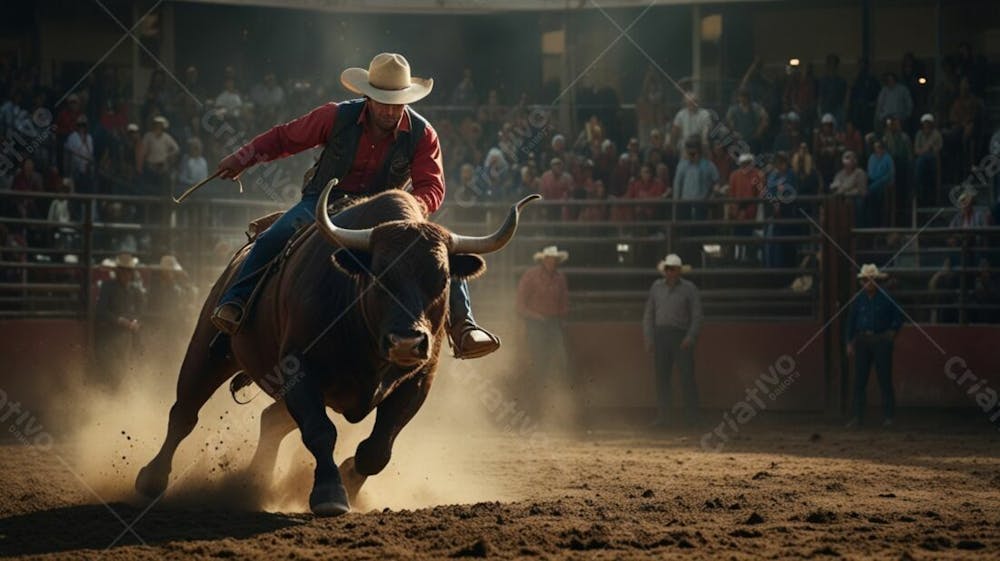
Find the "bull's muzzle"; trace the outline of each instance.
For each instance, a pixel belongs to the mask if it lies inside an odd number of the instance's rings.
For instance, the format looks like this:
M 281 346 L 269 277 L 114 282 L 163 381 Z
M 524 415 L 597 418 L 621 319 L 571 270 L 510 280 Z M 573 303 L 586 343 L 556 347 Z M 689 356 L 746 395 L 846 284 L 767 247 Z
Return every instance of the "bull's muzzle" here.
M 430 338 L 427 333 L 419 331 L 404 333 L 391 333 L 385 336 L 384 345 L 387 359 L 391 362 L 400 366 L 412 366 L 427 360 L 430 355 Z

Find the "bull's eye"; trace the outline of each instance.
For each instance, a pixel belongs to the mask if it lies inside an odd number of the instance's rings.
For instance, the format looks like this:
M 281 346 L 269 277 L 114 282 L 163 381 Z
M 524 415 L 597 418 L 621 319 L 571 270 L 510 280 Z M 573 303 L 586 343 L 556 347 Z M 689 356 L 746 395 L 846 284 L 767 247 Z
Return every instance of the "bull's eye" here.
M 436 271 L 432 274 L 425 275 L 421 280 L 421 285 L 425 293 L 426 294 L 431 297 L 436 297 L 445 290 L 448 279 L 447 271 Z

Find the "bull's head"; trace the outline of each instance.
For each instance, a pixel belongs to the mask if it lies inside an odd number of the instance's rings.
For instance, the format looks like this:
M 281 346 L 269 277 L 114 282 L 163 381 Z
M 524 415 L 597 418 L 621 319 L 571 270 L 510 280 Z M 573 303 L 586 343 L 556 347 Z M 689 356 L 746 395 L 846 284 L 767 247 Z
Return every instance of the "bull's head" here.
M 345 249 L 334 254 L 334 263 L 349 274 L 365 278 L 367 290 L 361 304 L 367 325 L 376 339 L 379 351 L 384 359 L 404 369 L 413 369 L 437 354 L 447 311 L 450 279 L 476 277 L 486 269 L 481 255 L 498 251 L 508 244 L 515 233 L 521 208 L 541 196 L 532 195 L 523 199 L 512 207 L 505 221 L 495 233 L 486 236 L 472 237 L 451 233 L 442 226 L 426 221 L 412 198 L 396 196 L 389 202 L 401 206 L 402 214 L 413 218 L 388 222 L 372 228 L 358 230 L 339 227 L 332 222 L 327 212 L 328 197 L 336 182 L 331 181 L 320 195 L 316 210 L 318 229 L 334 246 Z

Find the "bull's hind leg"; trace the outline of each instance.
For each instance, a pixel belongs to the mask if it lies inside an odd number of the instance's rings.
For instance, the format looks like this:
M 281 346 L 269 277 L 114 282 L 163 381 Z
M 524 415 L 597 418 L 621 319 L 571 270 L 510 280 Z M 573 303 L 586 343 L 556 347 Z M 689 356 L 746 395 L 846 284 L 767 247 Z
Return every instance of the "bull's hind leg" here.
M 166 490 L 175 452 L 181 441 L 192 432 L 197 424 L 199 411 L 221 384 L 237 369 L 225 352 L 211 352 L 208 342 L 215 330 L 201 322 L 190 344 L 179 373 L 176 400 L 170 410 L 166 437 L 158 453 L 138 474 L 135 485 L 138 492 L 147 497 L 158 497 Z
M 249 470 L 251 474 L 262 477 L 267 482 L 272 477 L 280 445 L 283 440 L 290 432 L 296 428 L 296 424 L 282 399 L 271 404 L 262 411 L 261 418 L 260 435 L 255 453 L 250 463 Z
M 340 467 L 342 477 L 348 491 L 350 500 L 354 500 L 367 477 L 381 472 L 389 462 L 394 441 L 402 429 L 412 419 L 423 403 L 429 391 L 431 383 L 431 375 L 419 375 L 399 385 L 378 407 L 375 425 L 369 437 L 359 443 L 354 457 L 346 459 Z
M 333 460 L 333 452 L 337 435 L 335 426 L 327 415 L 323 391 L 316 382 L 314 374 L 307 370 L 304 374 L 289 387 L 285 395 L 287 409 L 300 429 L 303 443 L 316 460 L 313 489 L 309 498 L 310 508 L 316 515 L 336 516 L 350 512 L 350 503 L 337 467 Z

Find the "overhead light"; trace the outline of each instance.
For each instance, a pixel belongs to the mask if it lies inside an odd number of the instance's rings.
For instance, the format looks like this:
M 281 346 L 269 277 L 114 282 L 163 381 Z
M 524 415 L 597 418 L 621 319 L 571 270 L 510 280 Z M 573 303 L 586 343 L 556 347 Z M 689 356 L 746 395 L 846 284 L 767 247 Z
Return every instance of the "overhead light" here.
M 794 67 L 798 67 L 800 64 L 800 59 L 796 58 L 791 58 L 788 63 L 790 67 L 791 66 Z
M 926 77 L 919 77 L 917 81 L 919 85 L 926 85 L 927 83 L 928 82 Z

